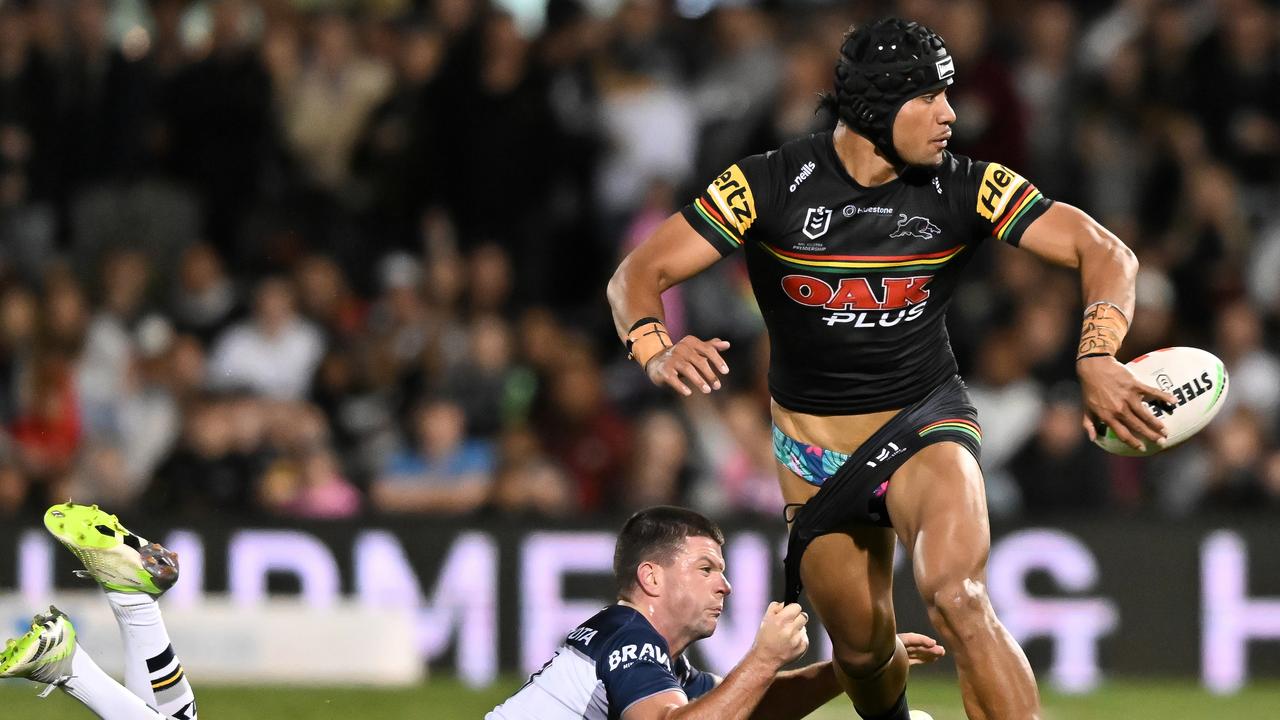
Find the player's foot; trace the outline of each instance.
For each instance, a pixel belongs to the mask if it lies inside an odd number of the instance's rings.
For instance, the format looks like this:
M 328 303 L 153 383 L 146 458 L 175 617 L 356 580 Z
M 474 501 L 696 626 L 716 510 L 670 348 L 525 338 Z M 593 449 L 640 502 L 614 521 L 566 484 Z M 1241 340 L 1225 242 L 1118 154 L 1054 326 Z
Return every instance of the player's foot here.
M 924 711 L 916 710 L 909 711 L 909 720 L 933 720 L 932 716 Z
M 73 553 L 85 567 L 76 574 L 92 579 L 108 590 L 127 593 L 145 593 L 154 597 L 160 596 L 176 582 L 178 577 L 177 555 L 157 543 L 150 543 L 123 527 L 116 516 L 104 512 L 95 505 L 90 506 L 67 503 L 53 506 L 45 513 L 44 522 L 49 532 Z
M 70 679 L 76 640 L 76 635 L 73 625 L 65 614 L 51 606 L 48 614 L 37 614 L 32 621 L 31 629 L 21 637 L 7 641 L 0 655 L 0 678 L 25 678 L 52 686 L 60 685 Z

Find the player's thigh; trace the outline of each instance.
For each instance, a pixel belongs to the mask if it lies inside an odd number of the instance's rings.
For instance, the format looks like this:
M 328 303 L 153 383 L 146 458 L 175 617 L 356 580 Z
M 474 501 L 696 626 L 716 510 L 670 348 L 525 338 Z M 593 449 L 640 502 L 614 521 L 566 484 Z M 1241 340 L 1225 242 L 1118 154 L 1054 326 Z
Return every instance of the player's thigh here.
M 990 533 L 983 476 L 976 460 L 970 452 L 955 442 L 940 442 L 928 446 L 914 455 L 893 475 L 886 498 L 890 516 L 896 532 L 911 556 L 917 585 L 926 601 L 945 586 L 970 580 L 984 582 L 987 558 L 990 550 Z
M 895 538 L 891 529 L 851 524 L 846 531 L 819 536 L 806 549 L 801 562 L 801 576 L 807 595 L 838 651 L 866 652 L 891 645 L 895 629 L 892 601 L 892 578 Z M 817 488 L 805 482 L 779 463 L 777 469 L 785 500 L 789 503 L 804 503 L 816 493 Z

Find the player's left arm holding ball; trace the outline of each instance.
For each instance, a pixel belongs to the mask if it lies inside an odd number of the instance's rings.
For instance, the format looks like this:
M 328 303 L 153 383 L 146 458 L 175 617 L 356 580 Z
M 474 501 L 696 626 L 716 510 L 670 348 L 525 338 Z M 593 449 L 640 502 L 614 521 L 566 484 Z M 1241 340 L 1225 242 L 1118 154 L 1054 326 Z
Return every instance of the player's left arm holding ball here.
M 1177 402 L 1170 393 L 1141 382 L 1115 358 L 1133 317 L 1138 260 L 1130 249 L 1111 232 L 1078 208 L 1059 202 L 1051 206 L 1025 230 L 1018 245 L 1050 263 L 1080 270 L 1085 312 L 1076 362 L 1085 408 L 1084 426 L 1091 439 L 1096 438 L 1095 421 L 1105 423 L 1124 442 L 1138 449 L 1143 447 L 1142 437 L 1161 444 L 1165 435 L 1164 426 L 1142 402 L 1144 397 L 1156 398 L 1173 405 Z

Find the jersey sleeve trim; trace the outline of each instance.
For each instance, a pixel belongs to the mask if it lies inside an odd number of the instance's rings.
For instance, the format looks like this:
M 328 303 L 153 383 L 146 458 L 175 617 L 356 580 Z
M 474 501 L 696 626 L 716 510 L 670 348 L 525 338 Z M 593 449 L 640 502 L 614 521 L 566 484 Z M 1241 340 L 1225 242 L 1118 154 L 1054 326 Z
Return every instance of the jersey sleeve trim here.
M 689 699 L 683 688 L 675 687 L 667 688 L 650 693 L 634 700 L 621 709 L 618 717 L 622 717 L 627 711 L 631 707 L 640 702 L 660 694 L 671 692 L 677 692 Z
M 1028 180 L 1006 166 L 994 162 L 974 164 L 973 168 L 976 185 L 976 197 L 975 210 L 984 232 L 1011 245 L 1017 246 L 1025 229 L 1051 206 L 1052 202 L 1047 198 Z
M 1034 186 L 1027 182 L 1015 201 L 1009 204 L 1005 211 L 994 224 L 992 235 L 997 238 L 1010 244 L 1017 245 L 1023 230 L 1030 224 L 1029 220 L 1039 217 L 1048 206 L 1050 202 Z
M 741 236 L 737 234 L 725 220 L 724 216 L 703 195 L 695 199 L 692 205 L 698 216 L 727 243 L 731 252 L 742 246 Z

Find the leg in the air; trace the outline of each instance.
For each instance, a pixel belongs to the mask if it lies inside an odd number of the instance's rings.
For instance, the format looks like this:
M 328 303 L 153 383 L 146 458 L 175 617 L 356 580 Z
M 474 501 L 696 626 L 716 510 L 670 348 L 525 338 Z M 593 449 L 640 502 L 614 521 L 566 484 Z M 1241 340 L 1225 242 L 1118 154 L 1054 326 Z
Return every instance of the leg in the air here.
M 173 648 L 159 608 L 158 599 L 178 578 L 178 556 L 156 543 L 150 543 L 123 527 L 116 517 L 91 506 L 68 504 L 51 507 L 44 517 L 47 529 L 85 565 L 82 573 L 102 585 L 119 627 L 125 650 L 125 686 L 139 698 L 177 720 L 197 720 L 194 693 Z
M 23 678 L 48 685 L 45 694 L 59 687 L 104 720 L 165 720 L 165 717 L 107 675 L 77 643 L 74 627 L 66 615 L 51 606 L 49 613 L 36 615 L 28 632 L 20 638 L 8 641 L 0 655 L 0 678 Z

